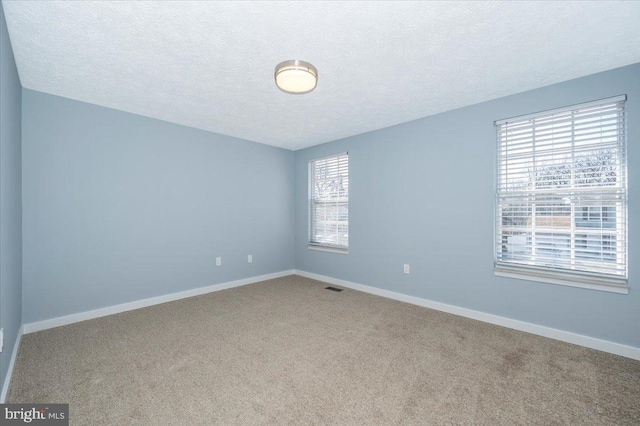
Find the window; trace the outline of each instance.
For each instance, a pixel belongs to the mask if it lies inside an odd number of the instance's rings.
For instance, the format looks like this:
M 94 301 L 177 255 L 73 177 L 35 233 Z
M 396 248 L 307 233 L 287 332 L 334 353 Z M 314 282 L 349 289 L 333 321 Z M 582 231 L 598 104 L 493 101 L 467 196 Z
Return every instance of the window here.
M 496 275 L 578 286 L 623 293 L 627 293 L 627 201 L 625 95 L 614 98 L 496 122 L 497 140 L 497 169 L 495 263 Z
M 348 163 L 348 153 L 309 161 L 309 247 L 325 249 L 346 253 L 348 246 L 348 224 L 349 214 L 348 203 L 349 196 Z

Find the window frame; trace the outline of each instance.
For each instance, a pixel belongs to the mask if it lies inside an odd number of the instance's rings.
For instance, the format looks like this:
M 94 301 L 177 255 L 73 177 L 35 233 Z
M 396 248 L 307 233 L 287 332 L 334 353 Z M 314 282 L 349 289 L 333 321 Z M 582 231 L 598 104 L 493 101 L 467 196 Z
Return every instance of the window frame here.
M 624 294 L 628 294 L 628 270 L 629 266 L 628 247 L 628 229 L 629 225 L 628 206 L 628 156 L 627 152 L 628 144 L 626 104 L 626 94 L 605 99 L 535 113 L 494 122 L 496 134 L 496 161 L 494 181 L 495 189 L 494 218 L 494 274 L 498 276 L 570 286 Z M 503 220 L 500 197 L 508 194 L 508 190 L 501 191 L 501 179 L 509 176 L 503 174 L 501 167 L 503 156 L 501 152 L 500 126 L 506 123 L 548 118 L 555 114 L 584 110 L 590 107 L 623 102 L 622 112 L 624 126 L 618 134 L 624 138 L 615 154 L 624 156 L 620 165 L 620 172 L 623 177 L 622 188 L 624 195 L 620 213 L 625 221 L 620 225 L 623 239 L 617 244 L 623 244 L 624 262 L 624 274 L 617 275 L 593 272 L 577 269 L 565 269 L 557 266 L 549 267 L 505 261 L 500 255 L 500 247 L 504 241 L 502 232 Z M 588 244 L 588 237 L 579 240 L 580 233 L 576 225 L 578 217 L 582 221 L 596 220 L 602 223 L 612 218 L 611 206 L 600 206 L 597 220 L 589 207 L 578 206 L 571 201 L 570 214 L 572 231 L 569 237 L 572 255 L 578 244 Z M 605 240 L 609 240 L 608 247 L 612 241 L 603 233 L 600 237 L 603 247 Z M 569 187 L 573 192 L 576 188 L 572 181 Z M 551 193 L 562 195 L 562 189 Z M 531 263 L 537 262 L 535 257 L 531 257 Z M 532 250 L 539 248 L 532 243 Z M 535 210 L 531 210 L 531 215 L 536 215 Z M 571 163 L 572 170 L 576 164 Z M 535 202 L 531 208 L 536 209 Z M 533 192 L 539 190 L 535 186 Z M 575 137 L 572 130 L 571 137 Z M 605 187 L 601 184 L 598 188 Z M 582 256 L 588 255 L 582 252 Z
M 307 231 L 308 229 L 307 248 L 309 249 L 329 252 L 341 254 L 348 254 L 349 250 L 349 159 L 349 154 L 347 151 L 327 156 L 311 159 L 308 163 L 308 202 L 307 206 L 308 214 Z M 315 165 L 324 160 L 337 159 L 338 163 L 340 157 L 346 157 L 346 178 L 347 182 L 346 197 L 346 202 L 342 202 L 336 201 L 336 204 L 342 204 L 346 203 L 347 212 L 346 225 L 347 232 L 346 243 L 344 245 L 318 241 L 314 237 L 314 208 L 319 202 L 313 197 L 314 193 L 312 187 L 315 181 L 311 174 L 315 171 Z M 336 239 L 340 238 L 336 236 Z

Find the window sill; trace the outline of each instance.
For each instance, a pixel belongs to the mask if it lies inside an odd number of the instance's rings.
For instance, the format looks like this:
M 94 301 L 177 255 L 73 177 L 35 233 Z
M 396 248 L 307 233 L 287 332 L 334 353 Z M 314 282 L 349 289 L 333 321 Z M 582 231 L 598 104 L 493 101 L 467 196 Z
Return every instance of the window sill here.
M 546 283 L 551 284 L 562 285 L 615 293 L 622 294 L 628 294 L 629 290 L 626 280 L 620 280 L 583 276 L 579 276 L 568 274 L 535 270 L 529 270 L 522 268 L 517 268 L 502 266 L 496 266 L 494 272 L 496 276 L 512 278 Z
M 316 245 L 309 244 L 308 249 L 320 251 L 324 251 L 329 252 L 341 254 L 348 254 L 348 248 L 340 248 L 328 246 Z

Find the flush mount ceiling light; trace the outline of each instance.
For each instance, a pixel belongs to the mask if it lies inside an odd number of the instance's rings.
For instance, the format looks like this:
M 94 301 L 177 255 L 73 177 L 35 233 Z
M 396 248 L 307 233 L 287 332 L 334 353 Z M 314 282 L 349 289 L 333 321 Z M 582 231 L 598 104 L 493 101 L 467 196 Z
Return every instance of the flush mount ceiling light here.
M 276 84 L 281 91 L 292 94 L 302 94 L 311 92 L 316 87 L 318 75 L 317 69 L 311 64 L 307 62 L 299 60 L 289 60 L 280 63 L 276 66 L 274 76 Z

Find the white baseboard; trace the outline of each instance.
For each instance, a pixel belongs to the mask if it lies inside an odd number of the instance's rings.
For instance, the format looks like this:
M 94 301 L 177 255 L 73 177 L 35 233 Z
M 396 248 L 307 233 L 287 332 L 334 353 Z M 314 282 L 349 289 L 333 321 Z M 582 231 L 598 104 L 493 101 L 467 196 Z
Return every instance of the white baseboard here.
M 282 277 L 294 274 L 295 270 L 286 270 L 278 272 L 252 277 L 179 292 L 116 305 L 45 320 L 31 323 L 24 325 L 24 333 L 27 334 L 83 321 L 132 310 L 200 295 L 255 283 L 263 281 Z
M 501 326 L 590 348 L 637 360 L 640 360 L 640 348 L 635 347 L 548 327 L 469 309 L 395 292 L 390 291 L 300 270 L 295 270 L 296 274 L 305 277 L 328 283 L 400 301 L 461 316 Z
M 5 403 L 7 395 L 9 390 L 13 372 L 21 340 L 24 330 L 24 325 L 19 330 L 16 339 L 7 372 L 2 388 L 0 395 L 0 404 Z
M 457 315 L 505 327 L 538 335 L 634 359 L 640 361 L 640 348 L 635 347 L 548 327 L 434 301 L 326 276 L 299 270 L 287 270 L 279 272 L 253 277 L 141 300 L 55 318 L 37 322 L 26 324 L 20 329 L 20 335 L 34 332 L 118 313 L 182 299 L 286 276 L 294 274 L 336 285 L 408 303 Z M 8 377 L 2 390 L 2 402 L 6 395 L 20 339 L 19 337 L 16 342 L 9 369 Z

